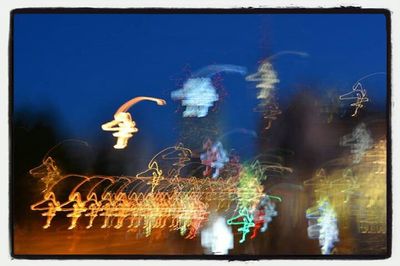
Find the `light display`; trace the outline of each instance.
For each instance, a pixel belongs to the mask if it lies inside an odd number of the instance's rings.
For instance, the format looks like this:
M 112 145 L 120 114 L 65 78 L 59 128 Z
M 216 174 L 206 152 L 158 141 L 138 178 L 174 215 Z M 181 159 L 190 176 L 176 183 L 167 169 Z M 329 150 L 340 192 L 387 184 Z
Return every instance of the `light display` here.
M 237 205 L 238 214 L 232 217 L 227 221 L 228 225 L 242 225 L 236 230 L 242 234 L 240 241 L 241 244 L 246 240 L 246 236 L 253 227 L 253 233 L 250 238 L 255 237 L 262 224 L 264 229 L 263 232 L 267 231 L 268 224 L 277 213 L 273 210 L 271 210 L 272 205 L 271 200 L 276 200 L 281 201 L 280 197 L 264 194 L 261 182 L 267 179 L 265 172 L 268 168 L 274 168 L 280 170 L 279 166 L 268 165 L 264 165 L 257 161 L 243 166 L 240 173 L 240 177 L 238 182 L 237 197 L 238 204 Z M 259 210 L 259 205 L 263 209 Z
M 278 11 L 247 8 L 242 10 L 217 9 L 206 14 L 193 10 L 107 10 L 96 12 L 55 10 L 62 18 L 25 9 L 13 10 L 10 37 L 14 37 L 10 47 L 13 53 L 10 94 L 10 210 L 11 256 L 26 258 L 30 256 L 104 256 L 141 258 L 155 256 L 210 258 L 234 260 L 311 257 L 320 259 L 358 256 L 389 257 L 391 253 L 391 150 L 390 127 L 392 84 L 382 71 L 390 71 L 390 36 L 387 25 L 391 15 L 389 10 L 373 11 L 383 16 L 354 14 L 370 11 L 333 9 L 330 13 L 353 13 L 342 15 L 305 15 L 307 10 Z
M 263 207 L 262 212 L 263 213 L 260 213 L 265 215 L 261 218 L 259 219 L 262 221 L 263 225 L 260 230 L 262 232 L 263 232 L 267 231 L 268 227 L 268 225 L 272 220 L 272 218 L 278 215 L 278 213 L 275 209 L 276 205 L 275 204 L 270 198 L 271 197 L 265 197 L 261 202 L 261 206 Z
M 359 113 L 359 109 L 363 108 L 365 103 L 369 101 L 369 99 L 367 96 L 367 91 L 363 88 L 361 83 L 359 82 L 358 82 L 353 86 L 352 91 L 349 92 L 339 96 L 340 101 L 341 100 L 350 100 L 354 101 L 355 99 L 355 102 L 351 103 L 350 106 L 354 107 L 354 111 L 352 114 L 353 117 L 357 115 Z
M 387 175 L 386 164 L 387 157 L 386 152 L 386 140 L 381 140 L 373 145 L 373 147 L 366 152 L 360 164 L 361 164 L 358 170 L 360 174 L 364 177 L 359 180 L 359 184 L 361 195 L 354 200 L 356 206 L 358 206 L 355 213 L 359 228 L 359 232 L 362 234 L 386 234 L 386 201 L 387 197 L 386 192 L 386 179 Z
M 274 98 L 275 85 L 279 82 L 278 76 L 276 72 L 273 67 L 272 63 L 268 61 L 264 61 L 259 67 L 257 72 L 246 77 L 246 80 L 249 81 L 257 82 L 256 86 L 259 90 L 257 97 L 260 101 L 259 105 L 265 106 L 269 104 Z
M 208 139 L 203 145 L 203 149 L 206 151 L 200 155 L 200 157 L 202 164 L 206 165 L 206 169 L 203 173 L 204 176 L 208 176 L 212 174 L 212 178 L 218 178 L 220 171 L 229 160 L 227 153 L 224 149 L 221 142 L 217 141 L 216 143 L 212 143 L 210 139 Z M 213 168 L 214 172 L 212 173 L 211 174 Z
M 275 203 L 271 200 L 275 198 L 274 197 L 266 196 L 260 202 L 258 207 L 253 211 L 254 213 L 254 227 L 253 232 L 250 238 L 253 239 L 257 236 L 258 232 L 266 232 L 268 228 L 269 223 L 272 221 L 273 217 L 277 216 L 279 214 L 278 213 L 275 209 Z M 281 199 L 277 197 L 275 197 L 276 200 L 281 201 Z
M 205 117 L 208 113 L 209 108 L 213 106 L 214 102 L 218 101 L 219 97 L 214 86 L 212 84 L 212 80 L 209 78 L 190 78 L 184 85 L 182 89 L 175 91 L 171 92 L 171 98 L 175 100 L 182 100 L 182 106 L 185 106 L 186 108 L 183 113 L 183 117 Z
M 262 61 L 256 73 L 251 74 L 246 77 L 246 81 L 256 82 L 256 88 L 259 89 L 257 95 L 257 99 L 259 99 L 258 105 L 255 109 L 255 111 L 263 113 L 263 117 L 267 123 L 265 130 L 270 129 L 273 120 L 276 120 L 278 115 L 280 115 L 282 112 L 279 107 L 279 104 L 277 100 L 276 84 L 280 82 L 278 75 L 271 62 L 273 58 L 283 55 L 288 54 L 303 56 L 303 57 L 308 55 L 302 52 L 292 51 L 282 51 L 271 56 Z
M 227 211 L 232 208 L 239 211 L 239 215 L 228 220 L 227 223 L 235 226 L 242 225 L 237 230 L 243 233 L 241 243 L 245 240 L 246 236 L 254 225 L 253 215 L 261 208 L 263 213 L 262 220 L 256 230 L 259 230 L 262 223 L 265 232 L 268 223 L 277 214 L 273 210 L 270 200 L 275 199 L 281 201 L 279 197 L 264 194 L 261 182 L 266 180 L 265 171 L 272 169 L 279 171 L 286 168 L 278 165 L 262 164 L 258 161 L 239 167 L 239 174 L 223 178 L 205 177 L 207 178 L 184 177 L 180 176 L 181 170 L 191 161 L 192 151 L 181 144 L 164 149 L 155 155 L 148 164 L 148 168 L 134 176 L 91 176 L 64 174 L 60 171 L 54 159 L 50 157 L 43 160 L 42 165 L 31 170 L 31 174 L 39 178 L 47 188 L 43 193 L 43 199 L 30 206 L 33 211 L 41 211 L 43 216 L 47 217 L 46 223 L 42 228 L 49 229 L 52 219 L 59 213 L 66 213 L 65 217 L 70 220 L 69 230 L 76 228 L 82 219 L 87 218 L 85 229 L 92 229 L 95 220 L 102 219 L 101 228 L 129 229 L 133 228 L 142 229 L 146 237 L 150 236 L 154 229 L 163 229 L 171 231 L 177 231 L 188 240 L 197 236 L 200 230 L 207 222 L 210 211 Z M 56 192 L 58 187 L 71 183 L 77 183 L 70 192 L 66 201 L 61 200 Z M 216 247 L 211 248 L 212 252 L 218 252 Z M 213 147 L 223 148 L 217 144 Z
M 186 107 L 183 113 L 183 117 L 204 117 L 208 115 L 209 108 L 213 106 L 215 102 L 219 100 L 219 96 L 212 82 L 212 76 L 220 72 L 237 73 L 244 75 L 246 73 L 246 69 L 242 67 L 233 65 L 211 65 L 197 71 L 184 84 L 182 89 L 171 92 L 171 98 L 175 100 L 181 100 L 182 106 Z
M 43 183 L 42 199 L 31 205 L 32 210 L 40 212 L 46 219 L 42 229 L 49 229 L 53 220 L 57 215 L 65 217 L 69 222 L 68 230 L 85 227 L 88 231 L 98 224 L 103 230 L 109 228 L 127 230 L 149 238 L 155 231 L 177 231 L 185 239 L 195 239 L 201 231 L 202 245 L 206 251 L 215 254 L 227 254 L 229 249 L 233 248 L 231 227 L 240 234 L 239 243 L 243 244 L 248 240 L 255 239 L 258 234 L 266 232 L 273 218 L 277 216 L 276 203 L 282 201 L 282 197 L 266 194 L 265 183 L 270 175 L 292 173 L 292 169 L 275 162 L 257 160 L 241 164 L 238 158 L 228 156 L 220 141 L 213 142 L 208 138 L 204 143 L 205 152 L 200 155 L 201 163 L 207 167 L 203 174 L 203 178 L 182 175 L 182 169 L 193 163 L 193 152 L 181 144 L 163 149 L 151 158 L 146 169 L 133 176 L 109 176 L 95 175 L 89 176 L 63 173 L 52 156 L 45 158 L 40 166 L 33 168 L 29 173 Z M 334 160 L 318 170 L 314 177 L 304 182 L 304 186 L 311 187 L 316 204 L 305 212 L 308 222 L 308 237 L 319 241 L 322 255 L 327 255 L 336 252 L 338 248 L 340 228 L 348 228 L 352 220 L 357 222 L 360 234 L 386 234 L 385 210 L 386 202 L 385 180 L 386 172 L 386 143 L 383 139 L 374 144 L 365 124 L 361 123 L 352 132 L 341 139 L 341 146 L 351 146 L 350 153 L 354 158 L 352 164 L 345 158 Z M 69 192 L 67 199 L 62 199 L 57 191 L 66 184 L 76 184 Z M 216 220 L 210 220 L 210 213 L 223 214 Z
M 254 219 L 253 215 L 249 213 L 249 212 L 248 208 L 244 207 L 243 207 L 239 209 L 239 214 L 229 219 L 227 222 L 228 225 L 242 225 L 236 230 L 242 234 L 242 236 L 239 242 L 242 243 L 246 240 L 246 235 L 250 232 L 250 228 L 255 226 Z
M 164 105 L 166 104 L 165 100 L 151 97 L 136 97 L 121 105 L 114 115 L 114 120 L 113 120 L 102 125 L 102 129 L 105 131 L 114 131 L 113 136 L 117 138 L 117 142 L 114 146 L 115 149 L 123 149 L 128 145 L 128 140 L 132 137 L 134 133 L 138 132 L 138 128 L 136 128 L 136 123 L 132 119 L 131 115 L 127 112 L 130 107 L 141 101 L 153 101 L 160 105 Z
M 376 75 L 384 75 L 387 73 L 383 72 L 376 72 L 364 76 L 358 80 L 357 80 L 353 86 L 351 91 L 340 96 L 339 95 L 339 100 L 344 100 L 342 101 L 350 100 L 354 101 L 355 99 L 355 102 L 351 103 L 350 106 L 355 108 L 352 114 L 352 118 L 358 115 L 360 109 L 364 107 L 364 103 L 369 102 L 369 98 L 367 96 L 367 92 L 363 87 L 361 81 L 362 81 Z
M 220 255 L 228 254 L 229 250 L 234 248 L 234 244 L 232 231 L 230 227 L 226 225 L 226 221 L 224 217 L 218 217 L 212 223 L 209 227 L 202 230 L 201 235 L 201 243 L 204 248 L 213 254 Z
M 365 153 L 365 151 L 371 148 L 373 144 L 373 140 L 371 136 L 364 123 L 360 123 L 353 131 L 352 133 L 344 136 L 343 137 L 340 143 L 343 146 L 347 146 L 351 148 L 351 152 L 354 156 L 353 162 L 355 163 L 359 163 Z
M 279 105 L 276 99 L 276 95 L 275 84 L 279 83 L 279 80 L 277 74 L 272 65 L 273 64 L 266 59 L 260 66 L 257 72 L 246 77 L 246 80 L 250 81 L 257 82 L 256 87 L 260 90 L 257 94 L 257 99 L 259 99 L 259 104 L 255 110 L 263 113 L 263 118 L 267 121 L 267 125 L 264 129 L 269 129 L 271 126 L 273 120 L 276 120 L 278 115 L 281 114 L 281 110 L 279 109 Z
M 357 225 L 360 234 L 386 234 L 386 191 L 385 187 L 386 173 L 386 140 L 379 140 L 368 149 L 364 151 L 364 153 L 356 164 L 352 163 L 346 167 L 341 166 L 348 161 L 345 159 L 338 161 L 332 162 L 332 165 L 327 165 L 330 169 L 327 171 L 321 168 L 313 178 L 306 181 L 304 185 L 309 186 L 313 189 L 314 198 L 317 202 L 316 206 L 307 210 L 307 218 L 312 217 L 311 213 L 326 205 L 330 216 L 320 220 L 326 222 L 326 226 L 330 226 L 328 232 L 335 232 L 333 222 L 335 219 L 342 229 L 350 228 L 351 223 L 355 221 Z M 316 228 L 321 229 L 321 225 L 316 226 L 313 222 L 309 228 L 309 237 L 315 240 Z M 321 249 L 322 253 L 330 250 L 327 242 L 325 242 L 325 250 Z M 335 240 L 334 233 L 329 239 Z M 371 242 L 371 245 L 381 245 L 376 243 Z
M 339 235 L 337 223 L 336 214 L 333 208 L 332 208 L 327 200 L 320 200 L 316 206 L 307 210 L 306 216 L 309 222 L 309 225 L 307 229 L 308 235 L 310 239 L 319 239 L 319 243 L 321 247 L 321 253 L 324 255 L 332 254 L 331 253 L 335 243 L 339 241 Z

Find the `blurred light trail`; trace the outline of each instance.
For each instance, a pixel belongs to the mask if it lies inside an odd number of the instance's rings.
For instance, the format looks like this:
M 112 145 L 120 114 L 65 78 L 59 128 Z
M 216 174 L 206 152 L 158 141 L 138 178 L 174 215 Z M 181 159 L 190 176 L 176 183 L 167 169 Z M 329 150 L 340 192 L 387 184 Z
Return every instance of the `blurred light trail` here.
M 138 128 L 136 128 L 136 123 L 132 119 L 131 115 L 127 112 L 130 107 L 141 101 L 147 100 L 148 101 L 153 101 L 157 103 L 157 105 L 166 105 L 166 100 L 150 97 L 136 97 L 121 105 L 114 115 L 114 120 L 113 120 L 102 125 L 102 129 L 105 131 L 117 131 L 112 135 L 117 138 L 117 142 L 114 146 L 115 149 L 123 149 L 128 145 L 128 140 L 132 137 L 134 133 L 138 132 Z

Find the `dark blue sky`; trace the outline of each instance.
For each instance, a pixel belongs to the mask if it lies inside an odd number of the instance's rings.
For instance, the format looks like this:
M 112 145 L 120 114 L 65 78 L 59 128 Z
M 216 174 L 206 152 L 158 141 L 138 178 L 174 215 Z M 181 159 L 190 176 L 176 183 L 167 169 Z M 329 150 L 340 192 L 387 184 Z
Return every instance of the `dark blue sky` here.
M 17 14 L 15 18 L 14 47 L 14 92 L 15 110 L 28 106 L 35 109 L 47 108 L 50 104 L 59 115 L 71 138 L 87 140 L 112 137 L 100 129 L 101 124 L 111 120 L 116 109 L 124 102 L 136 96 L 152 96 L 167 99 L 167 106 L 160 107 L 151 102 L 139 103 L 130 110 L 140 131 L 131 141 L 152 140 L 157 149 L 173 144 L 177 141 L 176 122 L 181 113 L 176 113 L 179 103 L 170 99 L 170 92 L 179 88 L 180 80 L 186 76 L 185 71 L 188 67 L 193 71 L 211 64 L 232 64 L 244 66 L 252 73 L 256 70 L 261 59 L 283 50 L 294 50 L 308 53 L 310 57 L 304 58 L 288 55 L 276 58 L 274 63 L 281 82 L 278 86 L 280 100 L 284 106 L 298 90 L 298 85 L 312 85 L 321 93 L 331 87 L 341 92 L 349 92 L 354 82 L 362 76 L 374 72 L 386 71 L 386 28 L 384 15 L 362 15 L 346 14 L 302 15 L 296 14 L 278 15 L 190 15 L 86 14 Z M 238 127 L 256 130 L 259 114 L 251 111 L 257 105 L 255 84 L 246 82 L 242 76 L 235 74 L 224 74 L 223 85 L 227 95 L 220 104 L 224 132 Z M 384 104 L 386 97 L 386 84 L 384 76 L 377 76 L 364 82 L 373 103 Z

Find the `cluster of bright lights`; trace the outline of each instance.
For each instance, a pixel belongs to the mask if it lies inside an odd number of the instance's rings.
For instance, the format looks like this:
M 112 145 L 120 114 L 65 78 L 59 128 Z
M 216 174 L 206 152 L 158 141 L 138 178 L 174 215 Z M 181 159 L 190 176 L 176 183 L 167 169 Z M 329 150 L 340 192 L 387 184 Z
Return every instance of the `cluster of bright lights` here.
M 253 226 L 255 213 L 262 213 L 262 217 L 257 218 L 257 231 L 260 227 L 261 219 L 265 228 L 276 213 L 270 210 L 269 202 L 264 197 L 275 198 L 264 193 L 261 181 L 267 180 L 264 172 L 268 169 L 280 169 L 280 165 L 263 165 L 257 161 L 239 168 L 239 174 L 224 178 L 215 179 L 211 177 L 200 178 L 192 177 L 184 177 L 180 175 L 182 169 L 190 160 L 192 152 L 180 144 L 173 147 L 169 147 L 156 154 L 150 161 L 146 170 L 139 173 L 135 176 L 91 176 L 62 174 L 55 162 L 51 157 L 44 159 L 41 166 L 35 168 L 30 171 L 32 175 L 40 179 L 46 186 L 42 199 L 30 206 L 33 211 L 42 211 L 42 216 L 46 217 L 46 222 L 43 228 L 49 228 L 54 217 L 58 214 L 64 213 L 70 221 L 69 230 L 74 229 L 86 219 L 85 229 L 93 228 L 95 220 L 101 220 L 101 228 L 115 228 L 142 229 L 145 236 L 149 236 L 154 229 L 165 229 L 173 231 L 178 231 L 188 239 L 196 237 L 199 231 L 208 220 L 210 211 L 227 211 L 232 207 L 239 211 L 239 216 L 230 218 L 226 223 L 234 225 L 240 225 L 238 231 L 243 234 L 242 243 Z M 67 200 L 62 201 L 56 192 L 67 184 L 76 184 L 69 193 Z M 212 252 L 220 252 L 211 247 Z M 230 164 L 239 164 L 234 161 Z
M 317 201 L 316 206 L 309 208 L 306 212 L 306 216 L 309 221 L 308 232 L 309 239 L 319 239 L 322 255 L 331 254 L 335 242 L 339 241 L 338 235 L 337 220 L 344 226 L 347 223 L 353 209 L 349 208 L 352 202 L 352 198 L 359 190 L 359 186 L 357 178 L 351 169 L 346 168 L 346 169 L 335 170 L 330 173 L 328 173 L 323 169 L 318 170 L 316 174 L 312 179 L 305 181 L 305 185 L 313 187 L 314 197 Z
M 228 254 L 228 251 L 234 247 L 232 230 L 231 227 L 227 226 L 226 221 L 224 217 L 218 217 L 210 224 L 212 225 L 201 231 L 201 245 L 207 250 L 213 254 L 217 255 L 221 255 Z
M 358 206 L 356 215 L 359 225 L 359 231 L 363 234 L 386 234 L 386 176 L 386 141 L 381 140 L 377 143 L 369 150 L 365 154 L 361 163 L 363 167 L 359 170 L 364 179 L 359 180 L 360 190 L 362 193 L 359 197 L 355 198 L 355 204 Z
M 206 169 L 203 174 L 204 176 L 208 176 L 212 175 L 214 179 L 219 177 L 220 171 L 229 160 L 227 153 L 224 149 L 221 142 L 218 141 L 214 143 L 209 139 L 203 144 L 203 149 L 206 151 L 200 155 L 201 163 L 206 166 Z
M 47 221 L 43 228 L 48 228 L 57 212 L 67 212 L 66 217 L 72 218 L 68 229 L 72 229 L 76 227 L 78 222 L 83 216 L 90 217 L 86 229 L 91 228 L 95 219 L 99 217 L 103 217 L 102 228 L 108 228 L 112 227 L 118 229 L 122 228 L 128 219 L 128 228 L 135 228 L 142 227 L 146 236 L 150 235 L 153 229 L 158 228 L 167 228 L 170 230 L 179 230 L 182 235 L 187 234 L 186 238 L 194 238 L 202 224 L 205 222 L 208 215 L 207 206 L 198 198 L 198 194 L 192 194 L 189 192 L 178 192 L 166 193 L 160 192 L 143 194 L 141 193 L 134 193 L 128 194 L 121 192 L 115 194 L 109 193 L 103 194 L 98 201 L 96 194 L 91 194 L 89 199 L 84 200 L 79 192 L 70 195 L 68 201 L 61 204 L 56 198 L 54 192 L 49 192 L 44 195 L 44 199 L 32 205 L 30 209 L 40 211 L 46 211 L 41 215 L 47 217 Z
M 349 106 L 354 107 L 354 111 L 352 115 L 353 117 L 358 115 L 359 109 L 363 108 L 365 103 L 369 101 L 369 100 L 367 96 L 367 91 L 363 88 L 361 83 L 357 82 L 352 88 L 352 91 L 351 91 L 340 96 L 339 97 L 340 100 L 350 100 L 354 101 L 355 99 L 355 102 L 351 103 Z
M 260 88 L 257 94 L 257 97 L 260 101 L 259 105 L 264 106 L 268 105 L 275 98 L 274 93 L 275 95 L 275 86 L 279 81 L 277 73 L 273 67 L 272 63 L 268 61 L 263 61 L 265 62 L 261 63 L 256 73 L 249 75 L 246 78 L 247 81 L 252 81 L 257 82 L 256 88 Z
M 230 225 L 240 225 L 240 227 L 238 227 L 237 231 L 242 234 L 242 236 L 239 242 L 242 243 L 246 240 L 246 235 L 250 232 L 250 228 L 255 226 L 254 219 L 253 215 L 250 213 L 248 208 L 246 207 L 241 207 L 238 212 L 238 215 L 234 216 L 228 220 L 227 219 L 227 224 Z
M 359 163 L 367 150 L 371 148 L 373 144 L 373 140 L 371 136 L 364 123 L 360 123 L 353 131 L 352 133 L 344 136 L 343 137 L 340 143 L 343 146 L 347 146 L 351 148 L 351 154 L 352 152 L 354 157 L 353 162 L 355 163 Z
M 212 76 L 220 72 L 227 72 L 238 73 L 243 75 L 246 73 L 246 69 L 242 67 L 233 65 L 211 65 L 213 66 L 208 66 L 198 71 L 184 83 L 183 88 L 171 92 L 171 98 L 175 100 L 181 100 L 181 105 L 186 107 L 183 113 L 183 117 L 203 117 L 207 116 L 209 109 L 213 106 L 215 102 L 219 100 L 219 96 L 215 87 L 212 82 Z
M 264 171 L 258 160 L 253 163 L 245 165 L 241 169 L 237 192 L 238 198 L 238 202 L 239 206 L 251 209 L 255 207 L 264 196 L 263 189 L 263 185 L 260 183 L 268 178 L 264 173 L 266 172 Z
M 125 228 L 130 231 L 143 232 L 146 237 L 150 236 L 155 229 L 177 231 L 187 239 L 195 238 L 208 221 L 210 212 L 233 212 L 239 214 L 227 220 L 225 224 L 237 227 L 237 231 L 243 234 L 240 243 L 245 241 L 247 235 L 253 230 L 251 238 L 254 238 L 259 231 L 263 232 L 268 228 L 268 224 L 277 213 L 274 209 L 275 204 L 270 201 L 274 199 L 281 201 L 279 197 L 267 195 L 263 192 L 263 186 L 261 182 L 266 180 L 266 171 L 284 172 L 288 170 L 278 164 L 262 164 L 258 161 L 242 165 L 238 160 L 231 159 L 225 166 L 228 174 L 230 166 L 235 168 L 237 173 L 218 179 L 208 176 L 201 178 L 180 176 L 182 169 L 191 162 L 192 151 L 180 144 L 162 150 L 153 157 L 148 164 L 147 169 L 134 176 L 90 176 L 71 174 L 62 174 L 53 158 L 49 157 L 43 160 L 42 165 L 32 169 L 30 173 L 41 180 L 46 186 L 42 199 L 30 206 L 33 211 L 40 211 L 42 216 L 47 218 L 43 229 L 50 228 L 54 216 L 63 214 L 70 222 L 68 229 L 72 230 L 82 224 L 87 230 L 98 224 L 103 228 L 113 228 L 118 229 Z M 233 247 L 230 241 L 226 241 L 234 237 L 229 235 L 230 227 L 222 226 L 219 218 L 212 226 L 203 232 L 203 245 L 214 254 L 226 254 L 228 249 Z M 69 192 L 67 200 L 62 200 L 64 192 L 58 195 L 60 188 L 76 184 Z M 214 152 L 222 148 L 216 143 Z M 216 229 L 220 235 L 216 236 Z
M 283 201 L 280 197 L 266 194 L 265 183 L 270 172 L 281 173 L 293 171 L 277 163 L 261 163 L 257 160 L 251 163 L 241 164 L 237 158 L 228 155 L 221 142 L 208 139 L 203 145 L 199 167 L 205 167 L 202 179 L 190 174 L 183 176 L 183 169 L 189 164 L 193 165 L 192 151 L 181 144 L 163 149 L 150 160 L 145 170 L 133 176 L 114 176 L 63 174 L 53 158 L 46 157 L 40 165 L 29 172 L 44 184 L 42 199 L 31 205 L 31 210 L 39 211 L 46 221 L 42 228 L 48 229 L 58 213 L 70 220 L 68 229 L 71 230 L 83 224 L 87 230 L 100 223 L 101 228 L 125 228 L 129 231 L 141 231 L 147 238 L 156 229 L 177 231 L 187 239 L 194 239 L 201 231 L 201 244 L 211 254 L 227 254 L 233 246 L 232 226 L 240 235 L 239 243 L 244 243 L 248 238 L 254 239 L 259 232 L 266 232 L 273 218 L 277 216 L 276 203 Z M 314 177 L 304 182 L 305 186 L 310 186 L 316 203 L 305 212 L 308 223 L 307 231 L 309 239 L 318 239 L 322 255 L 332 254 L 339 239 L 338 222 L 344 228 L 349 228 L 350 218 L 355 218 L 361 234 L 386 234 L 386 140 L 374 143 L 370 133 L 362 122 L 349 134 L 342 137 L 340 146 L 350 147 L 351 156 L 338 159 L 318 170 Z M 220 98 L 211 78 L 219 72 L 246 74 L 246 68 L 233 65 L 212 65 L 195 72 L 179 89 L 172 92 L 171 97 L 175 100 L 180 100 L 184 108 L 183 117 L 204 117 Z M 277 97 L 276 86 L 280 81 L 269 57 L 261 63 L 257 72 L 246 77 L 247 81 L 256 82 L 258 104 L 256 111 L 262 112 L 268 130 L 281 113 Z M 102 125 L 102 130 L 112 132 L 116 140 L 115 149 L 124 149 L 138 129 L 128 109 L 140 101 L 152 101 L 165 106 L 165 100 L 151 97 L 136 97 L 126 102 L 115 112 L 113 120 Z M 340 101 L 354 101 L 349 105 L 354 108 L 353 117 L 358 115 L 360 111 L 369 100 L 365 90 L 359 80 L 348 93 L 339 96 Z M 66 185 L 74 184 L 66 199 L 56 193 Z M 217 213 L 217 219 L 210 219 L 211 213 Z M 224 212 L 230 215 L 228 219 L 220 215 Z M 284 53 L 305 54 L 289 51 Z
M 185 106 L 186 108 L 183 113 L 183 117 L 205 117 L 208 113 L 209 108 L 213 106 L 214 102 L 218 101 L 219 97 L 214 86 L 213 86 L 211 78 L 189 78 L 185 83 L 182 89 L 177 90 L 172 92 L 171 95 L 172 99 L 182 101 L 182 106 Z
M 245 242 L 247 234 L 253 229 L 250 239 L 254 239 L 257 235 L 259 231 L 264 232 L 268 230 L 268 225 L 272 220 L 273 217 L 277 216 L 277 212 L 275 209 L 275 203 L 271 200 L 274 199 L 281 201 L 280 197 L 265 195 L 263 199 L 259 202 L 259 207 L 255 207 L 251 208 L 247 207 L 239 207 L 238 214 L 230 218 L 227 222 L 228 225 L 233 225 L 238 226 L 237 231 L 242 234 L 239 243 Z
M 386 140 L 380 140 L 366 149 L 357 164 L 349 164 L 346 158 L 335 160 L 325 166 L 330 170 L 320 169 L 312 179 L 305 181 L 305 185 L 310 186 L 314 193 L 314 198 L 318 200 L 317 207 L 311 208 L 307 213 L 308 217 L 310 212 L 317 210 L 324 201 L 328 202 L 343 230 L 348 230 L 355 220 L 358 225 L 359 233 L 364 234 L 386 234 Z M 360 126 L 355 136 L 362 136 L 363 126 Z M 329 224 L 329 219 L 326 217 L 326 223 Z M 371 242 L 371 245 L 376 245 L 376 243 Z M 353 144 L 350 140 L 348 144 Z M 316 232 L 310 229 L 312 232 Z
M 259 207 L 254 210 L 254 227 L 252 235 L 251 234 L 250 239 L 254 239 L 257 235 L 259 231 L 264 232 L 266 232 L 268 228 L 269 223 L 273 220 L 271 219 L 279 214 L 277 212 L 275 209 L 275 204 L 271 199 L 270 197 L 266 196 L 260 202 Z M 274 197 L 279 200 L 281 199 L 279 198 Z
M 276 85 L 280 82 L 277 71 L 274 68 L 272 64 L 272 59 L 285 54 L 289 54 L 303 56 L 303 57 L 308 55 L 302 52 L 292 51 L 282 51 L 269 57 L 262 61 L 258 68 L 257 72 L 249 75 L 246 78 L 247 81 L 256 82 L 256 88 L 259 89 L 257 94 L 257 98 L 259 101 L 257 108 L 255 110 L 262 113 L 264 120 L 268 123 L 265 127 L 266 130 L 271 128 L 272 123 L 282 112 L 279 107 L 276 95 Z
M 271 201 L 272 199 L 281 201 L 280 197 L 264 194 L 261 182 L 267 179 L 265 172 L 268 169 L 274 169 L 279 171 L 283 170 L 277 165 L 264 165 L 257 161 L 243 166 L 240 173 L 240 177 L 238 183 L 237 193 L 238 209 L 238 214 L 234 216 L 227 221 L 229 225 L 241 225 L 237 230 L 242 236 L 239 242 L 242 243 L 246 240 L 246 235 L 251 231 L 250 228 L 253 228 L 253 233 L 250 238 L 254 238 L 262 224 L 263 232 L 267 231 L 268 223 L 272 221 L 272 217 L 277 215 L 277 213 L 274 209 L 275 205 Z
M 328 201 L 324 199 L 325 200 L 320 200 L 316 206 L 307 210 L 306 215 L 309 225 L 307 229 L 309 239 L 319 239 L 319 243 L 321 247 L 321 252 L 323 255 L 327 255 L 331 254 L 335 243 L 339 241 L 339 233 L 337 224 L 337 220 L 335 210 L 333 209 Z
M 120 106 L 116 113 L 114 115 L 114 120 L 113 120 L 102 125 L 102 130 L 107 131 L 116 132 L 112 135 L 117 138 L 117 142 L 114 146 L 115 149 L 124 149 L 128 144 L 128 140 L 132 137 L 134 133 L 138 132 L 138 128 L 136 128 L 136 123 L 132 119 L 131 115 L 127 112 L 130 107 L 139 102 L 144 100 L 156 102 L 159 105 L 164 105 L 166 104 L 165 100 L 151 97 L 136 97 L 126 102 Z

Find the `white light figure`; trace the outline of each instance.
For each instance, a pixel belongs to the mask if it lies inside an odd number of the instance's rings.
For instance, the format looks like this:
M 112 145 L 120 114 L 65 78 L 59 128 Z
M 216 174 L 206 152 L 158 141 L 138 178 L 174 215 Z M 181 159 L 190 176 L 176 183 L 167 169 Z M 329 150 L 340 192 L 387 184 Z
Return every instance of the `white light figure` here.
M 364 123 L 360 123 L 353 131 L 352 133 L 347 135 L 343 136 L 340 142 L 340 145 L 350 147 L 352 153 L 354 157 L 353 162 L 355 163 L 359 163 L 367 150 L 373 147 L 373 140 L 371 136 Z
M 178 100 L 182 100 L 182 106 L 187 106 L 183 113 L 183 117 L 204 117 L 207 115 L 209 108 L 213 106 L 214 102 L 218 101 L 218 95 L 214 87 L 210 78 L 190 78 L 184 85 L 182 89 L 174 91 L 171 94 L 172 99 Z
M 327 200 L 321 200 L 318 204 L 317 208 L 311 208 L 307 210 L 306 217 L 309 221 L 308 223 L 309 225 L 307 229 L 308 237 L 311 239 L 319 239 L 319 243 L 321 247 L 321 252 L 323 255 L 327 255 L 331 254 L 335 243 L 339 241 L 339 232 L 338 230 L 336 213 Z
M 212 224 L 211 226 L 205 229 L 201 233 L 201 245 L 209 252 L 216 255 L 221 255 L 228 254 L 228 251 L 234 247 L 233 241 L 234 240 L 231 227 L 227 226 L 225 218 L 219 216 Z
M 202 164 L 206 165 L 206 169 L 203 173 L 205 177 L 211 174 L 212 170 L 213 169 L 214 169 L 214 173 L 212 174 L 212 178 L 215 179 L 219 177 L 220 171 L 229 160 L 227 153 L 223 147 L 221 142 L 217 141 L 216 143 L 211 144 L 211 141 L 208 139 L 204 144 L 203 146 L 206 150 L 206 152 L 201 154 L 200 157 Z
M 246 73 L 246 69 L 242 67 L 233 65 L 211 65 L 213 66 L 208 66 L 194 73 L 184 84 L 182 89 L 171 92 L 171 98 L 175 100 L 182 100 L 181 104 L 186 107 L 183 113 L 183 117 L 205 117 L 208 113 L 209 108 L 213 106 L 215 102 L 219 100 L 219 96 L 211 80 L 212 76 L 220 72 L 232 72 L 244 75 Z
M 117 142 L 114 146 L 115 149 L 123 149 L 127 146 L 128 140 L 132 137 L 134 133 L 138 132 L 138 128 L 136 128 L 136 123 L 132 119 L 131 115 L 127 111 L 130 107 L 139 102 L 144 100 L 153 101 L 160 105 L 164 105 L 166 104 L 165 100 L 151 97 L 135 97 L 122 105 L 117 111 L 114 115 L 114 120 L 113 120 L 102 125 L 102 129 L 105 131 L 117 131 L 112 135 L 117 138 Z

